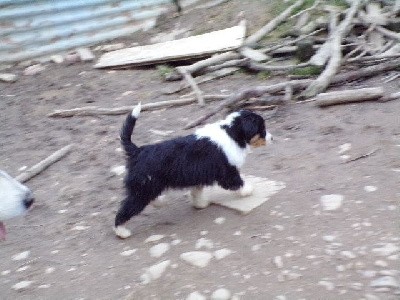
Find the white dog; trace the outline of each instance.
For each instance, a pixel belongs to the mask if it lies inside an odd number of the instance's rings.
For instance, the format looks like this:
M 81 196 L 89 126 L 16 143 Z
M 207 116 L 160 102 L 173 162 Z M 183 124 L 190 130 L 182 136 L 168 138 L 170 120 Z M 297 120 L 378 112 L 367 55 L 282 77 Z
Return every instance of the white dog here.
M 4 240 L 6 236 L 6 230 L 3 221 L 21 215 L 25 214 L 34 202 L 33 194 L 27 187 L 16 180 L 10 176 L 6 173 L 0 170 L 0 240 Z

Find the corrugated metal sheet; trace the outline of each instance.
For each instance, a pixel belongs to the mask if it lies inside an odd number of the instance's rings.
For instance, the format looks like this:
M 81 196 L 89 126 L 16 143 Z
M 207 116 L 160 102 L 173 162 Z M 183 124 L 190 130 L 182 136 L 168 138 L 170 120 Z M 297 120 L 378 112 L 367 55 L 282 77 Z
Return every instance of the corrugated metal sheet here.
M 138 30 L 145 29 L 154 24 L 157 16 L 161 13 L 173 8 L 171 0 L 0 0 L 0 63 L 14 62 L 52 54 L 83 46 L 91 45 L 118 37 L 128 35 Z

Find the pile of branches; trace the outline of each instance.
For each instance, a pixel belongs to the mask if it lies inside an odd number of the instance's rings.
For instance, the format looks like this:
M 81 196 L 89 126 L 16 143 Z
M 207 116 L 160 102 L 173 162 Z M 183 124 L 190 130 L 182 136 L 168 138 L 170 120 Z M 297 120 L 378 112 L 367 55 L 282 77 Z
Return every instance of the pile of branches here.
M 185 129 L 192 128 L 201 124 L 216 113 L 249 106 L 253 109 L 262 109 L 290 103 L 294 100 L 301 103 L 313 101 L 320 107 L 337 104 L 370 100 L 387 101 L 400 98 L 400 93 L 387 94 L 381 87 L 373 87 L 329 92 L 325 92 L 329 87 L 386 73 L 400 68 L 400 32 L 400 0 L 373 1 L 363 0 L 346 0 L 347 6 L 342 7 L 330 5 L 331 1 L 315 0 L 308 8 L 304 0 L 297 0 L 280 14 L 247 38 L 240 49 L 218 54 L 190 65 L 176 67 L 174 72 L 166 72 L 165 80 L 169 81 L 182 80 L 179 88 L 169 93 L 178 92 L 191 87 L 194 91 L 191 95 L 179 99 L 143 104 L 142 110 L 150 110 L 195 103 L 205 105 L 206 101 L 221 100 L 221 102 L 210 109 L 206 115 L 187 125 Z M 230 95 L 205 95 L 198 86 L 200 83 L 231 74 L 241 69 L 256 73 L 266 72 L 270 75 L 287 75 L 285 81 L 274 84 L 248 87 Z M 132 106 L 109 109 L 94 107 L 77 108 L 69 110 L 58 110 L 48 115 L 51 117 L 67 117 L 79 115 L 85 116 L 102 114 L 117 115 L 129 112 Z M 286 38 L 267 44 L 266 40 L 279 26 L 286 22 L 294 24 Z M 304 76 L 300 78 L 294 75 L 296 70 L 317 70 L 317 76 Z M 395 80 L 400 74 L 389 76 L 386 81 Z
M 262 97 L 261 101 L 267 106 L 285 103 L 291 100 L 304 101 L 314 101 L 321 107 L 342 103 L 370 100 L 386 101 L 399 98 L 400 93 L 387 95 L 381 87 L 367 88 L 330 93 L 324 93 L 328 87 L 339 84 L 373 76 L 397 69 L 400 65 L 400 33 L 396 32 L 400 27 L 400 21 L 397 17 L 400 11 L 400 1 L 377 1 L 349 0 L 347 7 L 332 6 L 323 1 L 317 0 L 310 6 L 295 13 L 304 4 L 305 0 L 299 0 L 245 40 L 244 46 L 237 51 L 232 51 L 215 55 L 210 58 L 196 62 L 192 65 L 177 67 L 175 73 L 166 76 L 166 80 L 176 80 L 185 79 L 187 83 L 182 87 L 192 87 L 199 104 L 204 106 L 206 97 L 198 87 L 197 83 L 201 83 L 204 77 L 222 70 L 235 71 L 240 68 L 253 72 L 267 72 L 271 75 L 286 73 L 293 73 L 293 70 L 319 70 L 319 75 L 315 78 L 290 78 L 286 81 L 271 85 L 265 85 L 246 88 L 234 94 L 229 95 L 223 102 L 216 106 L 206 115 L 187 125 L 186 129 L 197 126 L 213 115 L 226 109 L 236 109 L 250 103 L 249 99 Z M 288 21 L 296 21 L 289 37 L 278 43 L 262 45 L 262 41 L 281 24 Z M 287 65 L 287 61 L 298 62 Z M 396 75 L 387 80 L 394 80 Z

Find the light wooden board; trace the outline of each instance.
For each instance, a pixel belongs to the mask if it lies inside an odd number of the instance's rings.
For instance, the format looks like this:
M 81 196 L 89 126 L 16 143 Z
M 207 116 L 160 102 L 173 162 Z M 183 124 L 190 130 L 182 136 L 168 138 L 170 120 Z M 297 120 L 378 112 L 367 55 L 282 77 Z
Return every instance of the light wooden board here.
M 244 179 L 245 181 L 250 183 L 254 188 L 253 194 L 249 196 L 245 197 L 240 197 L 237 193 L 230 191 L 225 190 L 218 186 L 211 187 L 204 190 L 204 196 L 209 199 L 212 203 L 236 210 L 243 214 L 247 214 L 264 203 L 272 196 L 277 193 L 285 187 L 285 183 L 283 182 L 269 180 L 265 178 L 250 176 L 245 176 Z
M 173 61 L 205 56 L 220 52 L 236 49 L 240 47 L 243 43 L 245 35 L 245 22 L 241 22 L 240 25 L 225 29 L 204 34 L 167 42 L 122 49 L 106 53 L 102 55 L 94 67 L 97 68 L 114 67 L 132 65 L 147 65 L 169 61 Z

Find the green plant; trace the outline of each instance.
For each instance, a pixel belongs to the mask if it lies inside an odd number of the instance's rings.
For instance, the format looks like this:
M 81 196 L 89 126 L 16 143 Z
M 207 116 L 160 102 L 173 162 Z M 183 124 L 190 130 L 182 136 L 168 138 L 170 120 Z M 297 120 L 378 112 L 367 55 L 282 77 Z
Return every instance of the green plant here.
M 308 67 L 297 68 L 291 71 L 290 74 L 300 76 L 313 76 L 318 75 L 322 72 L 323 68 L 318 66 L 306 66 Z

